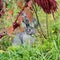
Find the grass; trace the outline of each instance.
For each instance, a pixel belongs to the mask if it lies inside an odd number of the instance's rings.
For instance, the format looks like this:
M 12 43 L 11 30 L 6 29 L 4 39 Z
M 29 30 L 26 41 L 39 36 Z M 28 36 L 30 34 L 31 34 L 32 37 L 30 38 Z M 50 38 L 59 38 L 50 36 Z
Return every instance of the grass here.
M 0 42 L 1 47 L 0 54 L 0 60 L 60 60 L 60 5 L 59 8 L 57 12 L 56 11 L 55 16 L 56 20 L 54 20 L 50 17 L 52 16 L 50 15 L 47 16 L 48 20 L 48 26 L 49 36 L 47 36 L 46 20 L 46 15 L 43 11 L 43 10 L 37 7 L 38 11 L 37 11 L 39 18 L 39 20 L 41 24 L 43 31 L 43 33 L 49 38 L 47 39 L 46 39 L 42 37 L 40 36 L 42 35 L 35 34 L 38 36 L 35 37 L 36 39 L 35 43 L 31 46 L 27 45 L 29 46 L 23 45 L 25 46 L 11 46 L 11 41 L 9 37 L 10 36 L 5 36 L 2 40 L 2 42 Z M 17 14 L 18 11 L 19 13 L 19 8 L 17 6 L 15 1 L 13 0 L 14 5 L 13 3 L 11 6 L 11 3 L 8 7 L 8 11 L 12 5 L 13 7 L 11 8 L 14 8 L 14 13 L 12 17 L 11 16 L 11 20 L 7 20 L 7 14 L 3 16 L 0 20 L 1 23 L 2 21 L 2 24 L 0 24 L 0 30 L 2 30 L 4 26 L 5 27 L 9 27 L 15 19 Z M 59 2 L 60 4 L 60 0 L 58 0 Z M 34 15 L 35 17 L 35 14 Z M 10 46 L 12 47 L 9 47 Z

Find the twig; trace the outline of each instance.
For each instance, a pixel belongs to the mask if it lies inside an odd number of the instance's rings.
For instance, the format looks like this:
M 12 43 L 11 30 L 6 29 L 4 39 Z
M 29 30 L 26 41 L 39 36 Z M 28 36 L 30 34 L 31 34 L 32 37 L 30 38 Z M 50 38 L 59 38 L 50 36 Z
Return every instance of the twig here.
M 41 27 L 41 25 L 39 21 L 38 15 L 37 14 L 37 10 L 35 2 L 34 3 L 35 8 L 33 7 L 34 8 L 34 12 L 35 12 L 38 23 L 39 26 L 41 30 L 41 32 L 44 38 L 46 39 L 46 36 L 45 36 Z
M 48 15 L 46 13 L 46 22 L 47 34 L 49 37 L 49 33 L 48 22 Z

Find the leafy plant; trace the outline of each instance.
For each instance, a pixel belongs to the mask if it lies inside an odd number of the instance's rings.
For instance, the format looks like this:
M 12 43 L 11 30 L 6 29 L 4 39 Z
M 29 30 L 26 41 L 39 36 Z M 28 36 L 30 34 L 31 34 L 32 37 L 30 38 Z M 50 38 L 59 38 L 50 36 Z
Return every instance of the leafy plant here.
M 2 38 L 1 44 L 1 48 L 0 49 L 5 50 L 10 46 L 11 46 L 11 42 L 12 42 L 9 36 L 6 36 Z

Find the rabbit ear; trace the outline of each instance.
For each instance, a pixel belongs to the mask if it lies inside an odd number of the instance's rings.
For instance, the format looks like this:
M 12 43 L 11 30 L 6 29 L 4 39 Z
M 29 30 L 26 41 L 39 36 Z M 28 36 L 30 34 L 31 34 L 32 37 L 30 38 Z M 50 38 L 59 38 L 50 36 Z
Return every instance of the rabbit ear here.
M 54 11 L 54 13 L 57 9 L 57 1 L 55 0 L 35 0 L 35 3 L 37 3 L 37 5 L 41 7 L 45 13 L 49 13 L 48 14 L 52 12 L 50 11 Z

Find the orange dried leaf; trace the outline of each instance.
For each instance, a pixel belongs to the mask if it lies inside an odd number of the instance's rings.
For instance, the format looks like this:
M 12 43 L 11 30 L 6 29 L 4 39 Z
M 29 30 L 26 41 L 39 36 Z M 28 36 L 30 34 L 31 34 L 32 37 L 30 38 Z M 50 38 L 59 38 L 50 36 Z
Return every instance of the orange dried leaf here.
M 24 32 L 24 28 L 22 27 L 20 27 L 20 32 Z
M 23 2 L 21 1 L 17 3 L 18 6 L 21 10 L 23 6 Z
M 21 16 L 19 16 L 18 19 L 18 23 L 21 23 L 23 21 L 23 17 Z
M 8 14 L 12 15 L 13 13 L 13 9 L 10 9 L 8 12 Z
M 32 22 L 33 17 L 33 13 L 29 8 L 25 8 L 24 11 L 26 14 L 26 15 L 30 22 Z
M 8 34 L 12 34 L 14 29 L 13 30 L 13 26 L 10 26 L 8 29 Z
M 10 20 L 11 19 L 11 15 L 10 14 L 7 18 L 7 20 Z
M 33 5 L 33 1 L 31 0 L 28 2 L 28 5 L 31 9 Z

